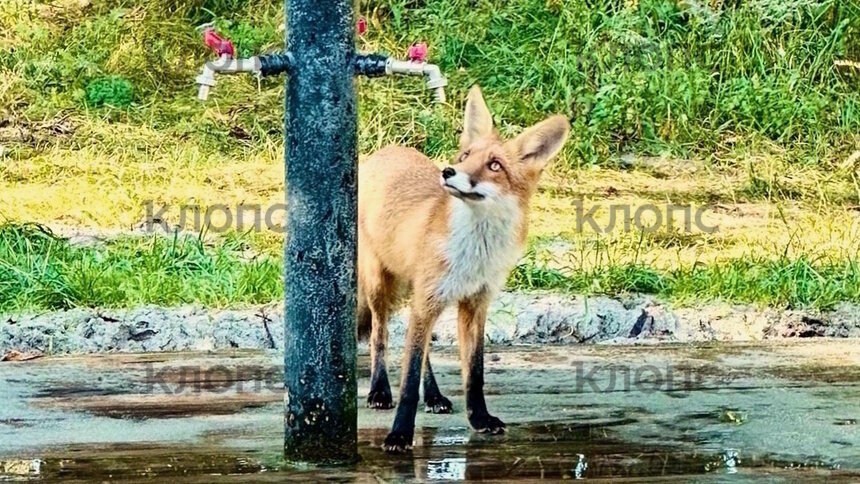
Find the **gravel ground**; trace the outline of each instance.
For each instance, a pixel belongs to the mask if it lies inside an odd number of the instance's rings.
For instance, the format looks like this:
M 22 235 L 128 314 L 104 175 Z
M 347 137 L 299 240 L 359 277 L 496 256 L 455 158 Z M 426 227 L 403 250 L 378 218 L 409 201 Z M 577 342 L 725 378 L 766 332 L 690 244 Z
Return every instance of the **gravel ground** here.
M 753 307 L 716 304 L 691 308 L 674 308 L 645 296 L 622 299 L 531 293 L 502 293 L 492 306 L 486 333 L 488 343 L 498 345 L 686 342 L 697 341 L 745 341 L 775 338 L 836 337 L 860 337 L 860 307 L 848 303 L 828 312 L 765 309 Z M 282 307 L 269 305 L 238 309 L 212 309 L 196 306 L 170 308 L 146 307 L 131 309 L 79 309 L 38 314 L 0 315 L 0 356 L 13 352 L 59 355 L 81 353 L 237 349 L 283 349 Z M 442 316 L 435 329 L 435 346 L 456 344 L 456 317 L 452 310 Z M 391 345 L 402 346 L 405 331 L 404 310 L 397 314 L 389 326 Z

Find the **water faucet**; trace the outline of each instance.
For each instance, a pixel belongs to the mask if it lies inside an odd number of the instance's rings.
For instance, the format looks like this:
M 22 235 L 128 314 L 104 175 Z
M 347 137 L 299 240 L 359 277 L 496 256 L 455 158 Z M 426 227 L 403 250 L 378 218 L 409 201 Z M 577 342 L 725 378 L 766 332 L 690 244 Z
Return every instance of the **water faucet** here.
M 259 76 L 280 73 L 288 70 L 292 64 L 292 56 L 288 54 L 270 54 L 241 59 L 236 59 L 234 44 L 228 39 L 224 38 L 217 34 L 210 24 L 205 24 L 202 31 L 204 43 L 214 51 L 218 57 L 215 61 L 205 62 L 201 74 L 196 78 L 196 82 L 199 86 L 198 99 L 207 100 L 210 89 L 216 85 L 215 73 L 221 73 L 233 74 L 238 73 L 251 73 Z
M 426 85 L 428 89 L 434 90 L 435 100 L 439 103 L 444 103 L 446 99 L 445 91 L 444 87 L 448 84 L 446 78 L 442 75 L 441 71 L 437 65 L 424 62 L 405 61 L 392 59 L 387 59 L 385 66 L 385 73 L 388 75 L 396 74 L 413 75 L 421 75 L 427 77 Z
M 406 61 L 393 59 L 383 55 L 373 54 L 356 54 L 354 61 L 355 73 L 370 77 L 377 77 L 387 75 L 421 75 L 427 78 L 427 88 L 434 90 L 435 102 L 442 103 L 446 101 L 445 88 L 448 82 L 437 65 L 424 62 L 422 57 L 413 57 L 410 52 L 410 60 Z
M 294 64 L 292 55 L 288 52 L 279 54 L 269 54 L 240 59 L 235 59 L 235 48 L 230 40 L 220 37 L 210 26 L 206 26 L 203 31 L 204 42 L 218 55 L 218 59 L 204 63 L 201 74 L 195 78 L 199 87 L 197 99 L 206 100 L 212 87 L 216 86 L 216 73 L 224 74 L 247 73 L 263 76 L 285 72 L 289 72 Z M 411 45 L 408 55 L 409 60 L 399 60 L 376 54 L 355 54 L 353 61 L 355 73 L 372 77 L 387 75 L 421 75 L 427 78 L 426 87 L 433 90 L 436 103 L 444 103 L 446 99 L 444 87 L 448 84 L 437 65 L 425 62 L 428 47 L 423 43 Z
M 203 67 L 202 72 L 196 79 L 196 82 L 199 86 L 198 99 L 203 100 L 207 100 L 210 89 L 216 85 L 215 73 L 227 73 L 229 74 L 247 72 L 257 75 L 262 75 L 262 63 L 260 57 L 256 56 L 244 59 L 235 59 L 228 54 L 222 54 L 217 60 L 206 62 Z

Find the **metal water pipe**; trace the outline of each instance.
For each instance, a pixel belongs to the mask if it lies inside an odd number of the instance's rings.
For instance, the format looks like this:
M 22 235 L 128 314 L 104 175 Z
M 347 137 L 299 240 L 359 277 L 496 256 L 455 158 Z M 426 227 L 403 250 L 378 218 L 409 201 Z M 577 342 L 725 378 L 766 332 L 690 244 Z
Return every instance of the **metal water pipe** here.
M 354 462 L 357 458 L 356 316 L 357 269 L 357 110 L 353 77 L 357 74 L 373 77 L 393 74 L 424 75 L 438 102 L 444 102 L 445 80 L 437 66 L 420 62 L 397 61 L 381 55 L 356 54 L 354 44 L 353 0 L 286 0 L 286 53 L 256 56 L 249 59 L 234 59 L 233 44 L 208 29 L 204 34 L 207 44 L 215 50 L 219 60 L 207 63 L 197 80 L 200 100 L 207 98 L 218 74 L 243 72 L 259 75 L 286 74 L 285 157 L 286 171 L 287 227 L 284 253 L 285 269 L 285 394 L 284 451 L 287 461 L 331 464 Z

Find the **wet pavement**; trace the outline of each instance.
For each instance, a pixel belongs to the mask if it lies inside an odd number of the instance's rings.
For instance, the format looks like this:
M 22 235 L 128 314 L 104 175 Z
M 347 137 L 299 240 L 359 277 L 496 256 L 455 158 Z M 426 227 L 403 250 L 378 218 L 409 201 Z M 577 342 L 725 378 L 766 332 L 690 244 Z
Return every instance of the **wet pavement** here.
M 818 340 L 814 341 L 708 345 L 517 347 L 490 348 L 486 360 L 488 407 L 509 425 L 505 436 L 474 435 L 466 425 L 456 357 L 452 350 L 434 350 L 434 365 L 441 388 L 456 406 L 454 415 L 418 414 L 415 450 L 407 456 L 386 456 L 380 448 L 394 413 L 360 408 L 360 463 L 338 468 L 293 467 L 283 462 L 281 455 L 283 394 L 278 354 L 261 352 L 175 353 L 49 358 L 0 365 L 0 480 L 17 479 L 98 481 L 271 482 L 321 480 L 390 482 L 477 479 L 503 480 L 624 479 L 635 483 L 674 479 L 682 482 L 811 481 L 860 482 L 860 340 Z M 367 356 L 360 357 L 360 399 L 368 387 Z

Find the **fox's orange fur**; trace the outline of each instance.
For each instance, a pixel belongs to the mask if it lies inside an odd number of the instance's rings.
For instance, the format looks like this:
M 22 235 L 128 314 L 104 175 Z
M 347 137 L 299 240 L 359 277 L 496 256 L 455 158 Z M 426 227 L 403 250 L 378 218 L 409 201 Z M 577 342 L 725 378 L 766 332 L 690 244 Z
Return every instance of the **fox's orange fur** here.
M 368 401 L 371 406 L 384 408 L 391 405 L 384 355 L 387 338 L 387 322 L 399 298 L 411 293 L 409 326 L 407 333 L 400 396 L 394 427 L 384 446 L 392 452 L 411 447 L 422 365 L 429 372 L 428 348 L 433 325 L 445 306 L 456 304 L 459 312 L 459 342 L 469 421 L 476 430 L 499 433 L 505 425 L 487 412 L 483 394 L 483 339 L 488 305 L 521 254 L 527 233 L 529 204 L 542 170 L 563 146 L 568 134 L 568 121 L 562 116 L 553 116 L 506 142 L 493 130 L 492 119 L 477 85 L 469 92 L 460 150 L 452 166 L 441 172 L 426 156 L 413 149 L 393 146 L 378 151 L 359 167 L 359 309 L 371 312 L 371 343 L 373 383 Z M 439 393 L 428 400 L 428 381 L 425 375 L 425 402 L 432 407 L 432 398 L 442 399 L 450 405 Z

